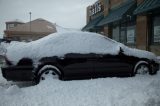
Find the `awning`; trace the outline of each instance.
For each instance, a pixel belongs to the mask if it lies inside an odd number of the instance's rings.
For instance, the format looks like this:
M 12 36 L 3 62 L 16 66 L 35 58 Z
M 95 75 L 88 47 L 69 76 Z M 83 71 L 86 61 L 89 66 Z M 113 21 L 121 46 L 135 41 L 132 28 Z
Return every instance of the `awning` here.
M 133 1 L 129 2 L 128 2 L 123 5 L 120 7 L 116 9 L 110 11 L 108 15 L 101 20 L 98 24 L 98 26 L 102 26 L 113 22 L 116 21 L 117 21 L 123 18 L 123 17 L 126 13 L 130 12 L 130 9 L 134 7 L 132 6 L 135 6 L 136 3 Z M 133 10 L 132 11 L 133 13 Z
M 151 11 L 157 8 L 160 8 L 160 0 L 145 0 L 145 1 L 138 5 L 135 11 L 134 10 L 134 14 L 139 14 L 149 11 Z
M 101 21 L 102 20 L 104 16 L 99 16 L 99 17 L 95 19 L 90 21 L 82 30 L 86 30 L 95 29 L 97 25 L 97 23 Z

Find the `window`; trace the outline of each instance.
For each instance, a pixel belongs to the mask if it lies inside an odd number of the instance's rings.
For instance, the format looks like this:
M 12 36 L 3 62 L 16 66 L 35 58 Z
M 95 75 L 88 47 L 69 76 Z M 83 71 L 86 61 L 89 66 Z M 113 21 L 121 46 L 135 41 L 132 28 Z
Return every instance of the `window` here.
M 119 26 L 115 26 L 114 28 L 113 26 L 112 33 L 112 39 L 113 39 L 119 42 L 120 41 L 119 34 Z
M 125 30 L 121 30 L 120 37 L 120 42 L 125 44 L 126 42 L 126 31 Z
M 134 44 L 135 42 L 135 26 L 134 25 L 132 26 L 128 26 L 127 29 L 127 44 Z
M 14 26 L 14 24 L 8 24 L 8 29 L 15 27 Z
M 126 23 L 122 24 L 121 24 L 120 37 L 120 42 L 125 44 L 126 42 Z
M 126 44 L 135 44 L 135 25 L 136 23 L 134 18 L 133 20 L 129 20 L 123 23 L 121 23 L 120 38 L 120 42 Z
M 135 17 L 130 18 L 132 19 L 126 19 L 122 21 L 122 22 L 117 25 L 114 25 L 112 28 L 112 39 L 113 39 L 124 44 L 134 45 L 135 43 L 135 34 L 136 36 L 135 31 L 136 27 L 135 23 L 136 25 L 136 21 Z
M 155 16 L 153 19 L 153 39 L 152 37 L 153 43 L 160 43 L 160 16 Z

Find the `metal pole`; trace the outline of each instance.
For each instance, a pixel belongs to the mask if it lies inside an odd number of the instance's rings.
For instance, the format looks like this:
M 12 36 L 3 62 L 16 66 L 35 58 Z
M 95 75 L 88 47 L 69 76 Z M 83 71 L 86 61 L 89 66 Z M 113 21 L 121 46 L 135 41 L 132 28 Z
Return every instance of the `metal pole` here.
M 31 14 L 33 13 L 29 12 L 30 16 L 30 33 L 31 31 Z

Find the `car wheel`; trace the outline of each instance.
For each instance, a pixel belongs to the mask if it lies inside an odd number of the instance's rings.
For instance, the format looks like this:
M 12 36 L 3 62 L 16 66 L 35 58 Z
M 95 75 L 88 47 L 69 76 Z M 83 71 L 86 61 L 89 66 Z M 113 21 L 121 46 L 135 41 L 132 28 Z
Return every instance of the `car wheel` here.
M 140 61 L 142 62 L 138 62 L 135 67 L 134 72 L 136 74 L 143 74 L 141 75 L 148 74 L 150 72 L 150 68 L 148 63 L 144 61 Z
M 149 73 L 149 68 L 147 64 L 140 64 L 137 68 L 136 73 L 139 74 L 145 74 Z
M 39 73 L 38 76 L 38 82 L 37 83 L 41 82 L 42 80 L 51 79 L 51 78 L 54 79 L 59 79 L 60 75 L 61 74 L 59 69 L 56 67 L 52 65 L 46 65 L 40 69 L 38 73 Z
M 48 78 L 58 79 L 58 77 L 59 79 L 58 74 L 56 74 L 55 70 L 49 69 L 46 70 L 42 73 L 40 77 L 40 82 L 42 80 L 46 80 Z

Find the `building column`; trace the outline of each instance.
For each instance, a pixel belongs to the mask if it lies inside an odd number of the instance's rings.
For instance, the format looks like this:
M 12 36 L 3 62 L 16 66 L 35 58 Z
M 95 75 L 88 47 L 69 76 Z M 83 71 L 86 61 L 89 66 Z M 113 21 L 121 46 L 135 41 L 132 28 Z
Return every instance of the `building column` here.
M 137 16 L 136 27 L 136 46 L 138 49 L 147 50 L 148 50 L 148 31 L 149 33 L 148 28 L 148 21 L 146 20 L 148 20 L 147 16 Z
M 107 1 L 105 0 L 101 0 L 104 5 L 104 17 L 108 15 L 109 13 L 110 3 L 109 5 L 109 0 Z M 103 27 L 104 33 L 104 35 L 110 38 L 112 38 L 112 31 L 111 27 L 107 26 L 105 26 Z
M 110 38 L 112 38 L 112 31 L 111 27 L 105 26 L 104 27 L 104 35 Z

